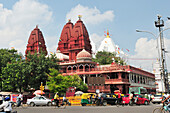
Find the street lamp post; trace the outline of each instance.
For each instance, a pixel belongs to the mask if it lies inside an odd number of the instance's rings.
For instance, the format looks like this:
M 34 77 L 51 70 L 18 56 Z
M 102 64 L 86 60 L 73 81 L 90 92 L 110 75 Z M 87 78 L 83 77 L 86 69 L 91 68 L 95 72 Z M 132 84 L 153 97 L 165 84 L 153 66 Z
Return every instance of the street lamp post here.
M 159 32 L 160 34 L 159 35 L 160 39 L 160 43 L 161 55 L 161 59 L 162 67 L 161 74 L 163 77 L 165 87 L 165 91 L 166 93 L 168 88 L 169 89 L 169 88 L 167 83 L 167 79 L 165 73 L 165 54 L 164 43 L 163 36 L 162 27 L 164 27 L 164 22 L 165 21 L 161 20 L 161 16 L 160 15 L 156 16 L 159 18 L 157 19 L 159 20 L 155 21 L 155 26 L 159 28 Z M 168 89 L 168 94 L 169 92 L 169 91 Z
M 163 33 L 163 31 L 165 31 L 169 29 L 170 29 L 170 28 L 167 28 L 163 30 L 160 28 L 164 26 L 164 22 L 165 21 L 161 20 L 161 16 L 159 14 L 158 16 L 158 21 L 155 21 L 155 26 L 158 27 L 159 27 L 159 35 L 158 36 L 153 33 L 148 31 L 144 31 L 136 30 L 136 32 L 145 32 L 150 34 L 154 36 L 157 40 L 157 47 L 158 45 L 158 38 L 160 38 L 160 44 L 161 58 L 161 65 L 162 63 L 161 67 L 162 71 L 161 69 L 161 82 L 163 77 L 163 79 L 165 88 L 166 89 L 164 90 L 169 92 L 169 87 L 168 80 L 165 74 L 165 52 L 166 52 L 164 48 Z M 160 55 L 159 50 L 158 48 L 158 55 Z M 163 87 L 162 90 L 163 92 Z

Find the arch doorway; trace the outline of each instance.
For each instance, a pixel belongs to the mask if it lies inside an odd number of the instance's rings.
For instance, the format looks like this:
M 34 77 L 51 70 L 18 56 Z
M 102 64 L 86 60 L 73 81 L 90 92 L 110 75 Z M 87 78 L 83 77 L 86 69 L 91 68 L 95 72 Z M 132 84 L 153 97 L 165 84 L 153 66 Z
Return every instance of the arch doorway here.
M 119 88 L 115 87 L 117 86 L 112 84 L 111 83 L 110 88 L 111 93 L 114 93 L 115 90 L 119 90 Z

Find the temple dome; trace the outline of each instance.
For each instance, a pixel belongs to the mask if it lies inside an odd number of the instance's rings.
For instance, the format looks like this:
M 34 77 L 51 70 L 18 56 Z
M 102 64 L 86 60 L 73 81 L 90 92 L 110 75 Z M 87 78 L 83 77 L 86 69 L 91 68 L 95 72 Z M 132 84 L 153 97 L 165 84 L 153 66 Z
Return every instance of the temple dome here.
M 92 59 L 92 55 L 87 51 L 84 49 L 78 53 L 77 56 L 77 60 L 80 59 Z

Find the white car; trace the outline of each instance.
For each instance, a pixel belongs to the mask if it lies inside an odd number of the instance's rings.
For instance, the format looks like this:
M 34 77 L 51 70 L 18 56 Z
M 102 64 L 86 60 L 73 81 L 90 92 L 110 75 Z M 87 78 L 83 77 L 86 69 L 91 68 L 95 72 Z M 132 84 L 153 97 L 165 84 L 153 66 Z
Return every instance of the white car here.
M 152 102 L 153 104 L 157 103 L 161 103 L 162 99 L 162 95 L 154 95 L 153 99 L 152 97 Z
M 52 105 L 52 101 L 51 100 L 46 98 L 47 97 L 41 96 L 36 96 L 31 99 L 27 99 L 27 104 L 31 106 L 40 105 L 44 105 L 51 106 Z

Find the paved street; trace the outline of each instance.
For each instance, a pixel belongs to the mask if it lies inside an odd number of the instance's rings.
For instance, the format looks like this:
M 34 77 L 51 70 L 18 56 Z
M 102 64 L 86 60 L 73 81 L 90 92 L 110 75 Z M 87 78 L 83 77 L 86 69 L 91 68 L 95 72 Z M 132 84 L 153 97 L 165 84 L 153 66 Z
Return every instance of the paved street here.
M 144 106 L 146 105 L 136 106 L 127 106 L 121 107 L 123 106 L 118 107 L 114 106 L 84 106 L 86 107 L 78 106 L 67 106 L 66 109 L 57 108 L 51 107 L 42 106 L 36 107 L 29 107 L 26 109 L 24 109 L 20 108 L 14 109 L 18 111 L 18 113 L 152 113 L 153 109 L 160 106 L 161 105 L 155 104 L 157 105 L 150 104 L 152 105 Z

